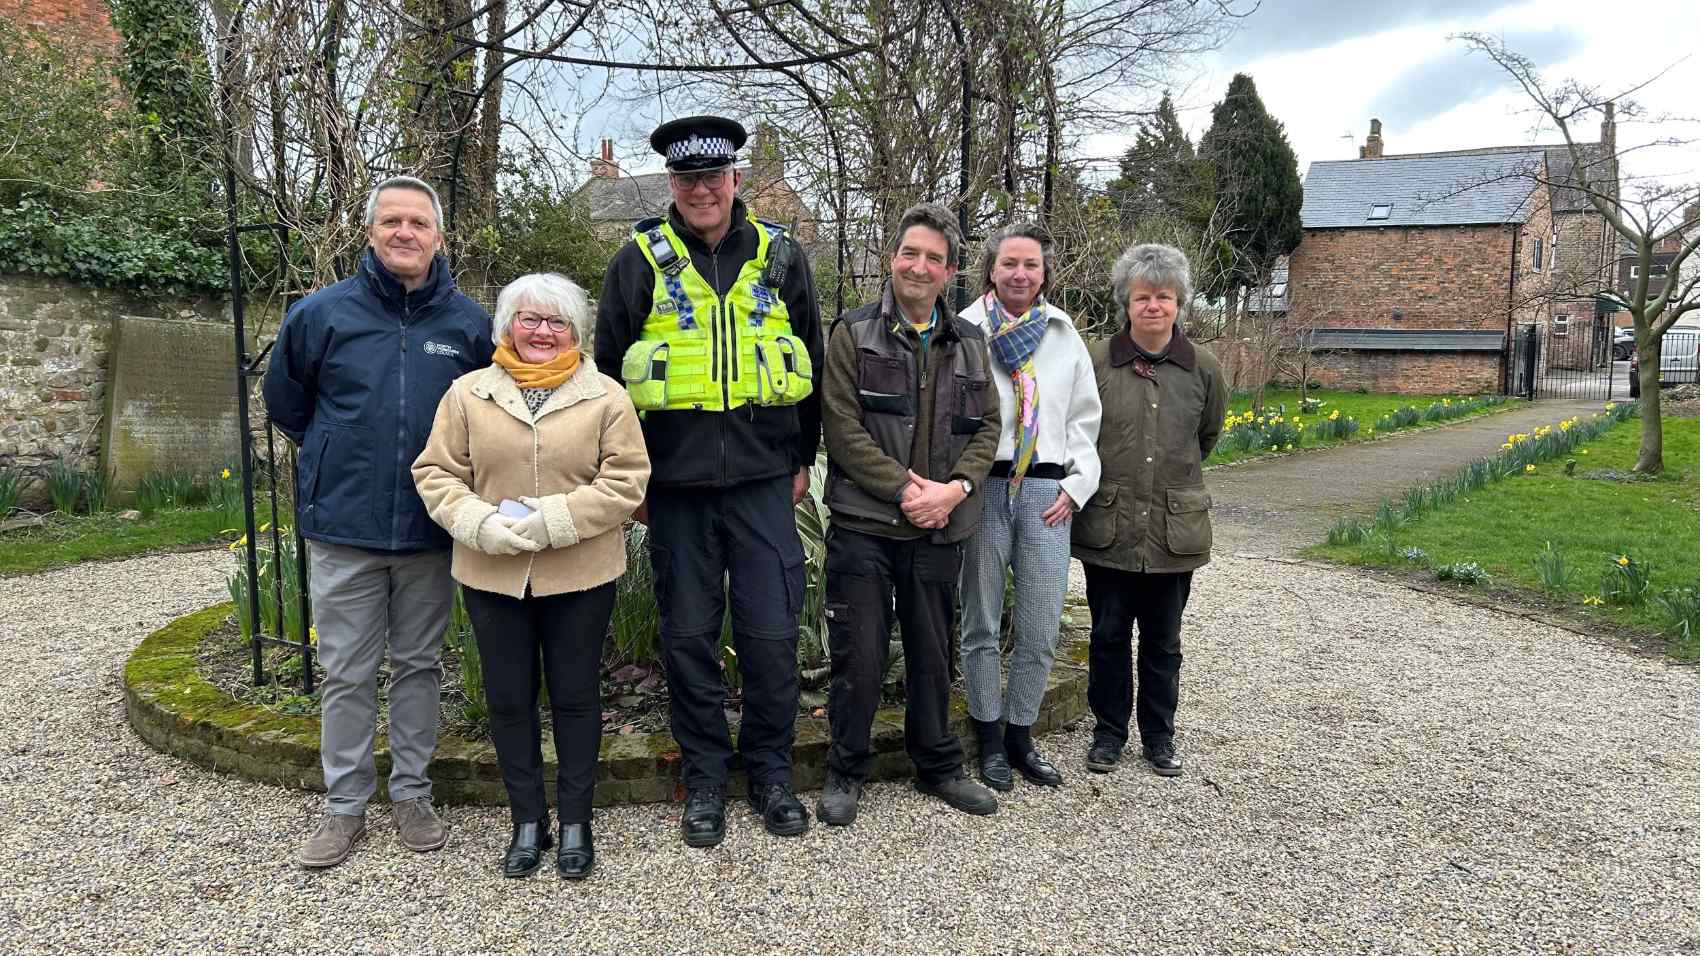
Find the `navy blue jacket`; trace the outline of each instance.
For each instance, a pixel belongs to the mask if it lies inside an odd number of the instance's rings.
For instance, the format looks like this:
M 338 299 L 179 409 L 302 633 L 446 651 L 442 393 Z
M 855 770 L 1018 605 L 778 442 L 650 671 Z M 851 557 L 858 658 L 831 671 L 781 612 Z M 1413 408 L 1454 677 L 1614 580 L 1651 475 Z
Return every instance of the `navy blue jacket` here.
M 457 291 L 444 258 L 436 257 L 425 284 L 409 294 L 368 249 L 356 274 L 303 298 L 290 309 L 278 335 L 263 382 L 263 394 L 272 422 L 300 447 L 297 468 L 297 519 L 304 538 L 389 552 L 449 548 L 450 536 L 428 516 L 412 480 L 411 465 L 426 443 L 440 399 L 458 376 L 489 365 L 493 355 L 490 315 L 479 305 Z

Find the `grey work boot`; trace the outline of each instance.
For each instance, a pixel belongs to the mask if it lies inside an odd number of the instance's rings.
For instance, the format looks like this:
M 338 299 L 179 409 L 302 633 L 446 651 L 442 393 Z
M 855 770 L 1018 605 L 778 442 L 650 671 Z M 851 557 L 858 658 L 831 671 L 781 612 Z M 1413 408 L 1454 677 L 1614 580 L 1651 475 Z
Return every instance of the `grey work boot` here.
M 332 867 L 341 863 L 349 856 L 354 845 L 365 835 L 365 821 L 363 816 L 339 814 L 326 814 L 314 832 L 296 852 L 296 862 L 303 867 L 316 869 Z
M 439 849 L 446 844 L 448 829 L 436 814 L 429 797 L 419 797 L 409 800 L 399 801 L 392 804 L 392 815 L 402 844 L 415 852 L 429 852 Z
M 842 774 L 829 768 L 822 794 L 817 804 L 817 814 L 822 822 L 830 826 L 846 826 L 854 822 L 858 814 L 858 804 L 862 789 L 862 781 Z

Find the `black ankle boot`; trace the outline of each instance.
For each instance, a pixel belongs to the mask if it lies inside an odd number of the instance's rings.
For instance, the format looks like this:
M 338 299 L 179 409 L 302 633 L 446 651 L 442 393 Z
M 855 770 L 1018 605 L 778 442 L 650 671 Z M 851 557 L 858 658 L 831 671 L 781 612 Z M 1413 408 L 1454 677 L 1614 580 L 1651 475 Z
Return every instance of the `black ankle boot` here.
M 594 867 L 595 856 L 590 822 L 580 823 L 564 823 L 560 825 L 557 855 L 557 868 L 560 876 L 565 879 L 579 880 L 588 876 Z
M 503 876 L 510 878 L 522 878 L 530 875 L 538 869 L 542 860 L 542 853 L 553 845 L 548 817 L 546 816 L 540 820 L 513 824 L 513 833 L 502 864 Z

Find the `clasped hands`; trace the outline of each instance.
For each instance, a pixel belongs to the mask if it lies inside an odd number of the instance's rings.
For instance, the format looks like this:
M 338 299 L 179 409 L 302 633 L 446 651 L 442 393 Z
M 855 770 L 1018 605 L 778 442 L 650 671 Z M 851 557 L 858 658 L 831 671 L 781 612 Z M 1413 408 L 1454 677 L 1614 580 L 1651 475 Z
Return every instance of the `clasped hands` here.
M 957 481 L 937 482 L 921 476 L 910 469 L 908 473 L 909 484 L 903 489 L 899 505 L 907 520 L 918 528 L 931 529 L 943 528 L 948 522 L 951 511 L 968 496 Z
M 520 502 L 533 510 L 525 518 L 514 518 L 499 512 L 490 514 L 478 528 L 478 550 L 494 555 L 514 555 L 524 552 L 535 552 L 551 547 L 548 529 L 542 513 L 540 500 L 532 497 L 520 497 Z

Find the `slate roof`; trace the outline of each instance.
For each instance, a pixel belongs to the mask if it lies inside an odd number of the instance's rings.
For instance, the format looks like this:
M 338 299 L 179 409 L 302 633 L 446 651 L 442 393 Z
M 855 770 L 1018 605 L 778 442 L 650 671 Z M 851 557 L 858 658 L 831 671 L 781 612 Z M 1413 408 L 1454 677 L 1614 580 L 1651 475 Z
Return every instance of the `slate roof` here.
M 1319 328 L 1301 332 L 1301 337 L 1312 349 L 1342 349 L 1380 351 L 1423 351 L 1500 352 L 1504 348 L 1505 332 L 1492 330 Z
M 633 221 L 664 213 L 669 199 L 668 174 L 664 171 L 616 178 L 590 177 L 578 192 L 578 197 L 585 203 L 591 220 Z
M 1534 187 L 1528 176 L 1546 161 L 1544 147 L 1523 147 L 1500 151 L 1418 155 L 1407 157 L 1312 162 L 1305 180 L 1301 219 L 1305 229 L 1496 224 L 1526 221 Z M 1372 206 L 1391 204 L 1386 218 L 1370 219 Z

